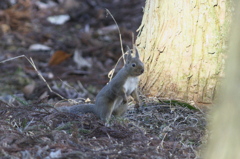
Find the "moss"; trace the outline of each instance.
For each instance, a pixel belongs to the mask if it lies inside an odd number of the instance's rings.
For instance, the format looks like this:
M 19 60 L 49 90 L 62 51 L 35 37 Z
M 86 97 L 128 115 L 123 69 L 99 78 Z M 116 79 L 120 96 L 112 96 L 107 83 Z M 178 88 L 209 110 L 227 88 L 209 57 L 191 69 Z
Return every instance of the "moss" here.
M 197 108 L 185 102 L 174 100 L 165 100 L 162 102 L 173 105 L 174 106 L 180 106 L 188 108 L 191 110 L 199 110 Z
M 26 100 L 14 95 L 12 97 L 17 101 L 23 105 L 26 106 L 30 104 L 26 101 Z
M 68 122 L 64 124 L 59 126 L 56 128 L 54 129 L 59 130 L 68 130 L 71 126 L 72 128 L 73 122 Z
M 91 133 L 91 131 L 86 129 L 80 129 L 77 131 L 81 134 L 87 134 Z

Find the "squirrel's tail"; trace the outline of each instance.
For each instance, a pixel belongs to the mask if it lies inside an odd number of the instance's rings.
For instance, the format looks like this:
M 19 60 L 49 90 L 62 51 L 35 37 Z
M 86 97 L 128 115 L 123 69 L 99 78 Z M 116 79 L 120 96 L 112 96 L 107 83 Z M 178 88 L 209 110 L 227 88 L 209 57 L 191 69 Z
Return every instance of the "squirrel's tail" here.
M 63 112 L 67 112 L 75 114 L 79 114 L 92 113 L 97 115 L 94 108 L 96 106 L 93 104 L 78 104 L 80 105 L 66 106 L 65 106 L 57 108 L 59 111 Z

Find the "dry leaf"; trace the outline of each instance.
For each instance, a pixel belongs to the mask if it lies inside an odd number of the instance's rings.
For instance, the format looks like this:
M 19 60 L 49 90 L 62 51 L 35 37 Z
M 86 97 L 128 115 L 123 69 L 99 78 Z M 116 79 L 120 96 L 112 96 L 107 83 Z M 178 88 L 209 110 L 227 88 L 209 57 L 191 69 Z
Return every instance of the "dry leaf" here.
M 72 54 L 69 54 L 63 51 L 59 50 L 60 51 L 56 51 L 52 56 L 48 64 L 51 66 L 60 64 L 61 63 L 66 60 L 70 57 L 71 57 Z
M 51 49 L 51 48 L 45 45 L 39 44 L 33 44 L 29 46 L 29 50 L 34 51 L 41 51 L 39 50 L 44 51 L 50 51 Z
M 86 68 L 91 68 L 92 66 L 92 64 L 91 59 L 87 58 L 83 58 L 82 56 L 82 52 L 77 49 L 76 49 L 74 53 L 74 55 L 73 59 L 76 64 L 77 64 L 77 68 L 79 69 Z
M 91 102 L 91 101 L 88 97 L 85 101 L 85 103 Z

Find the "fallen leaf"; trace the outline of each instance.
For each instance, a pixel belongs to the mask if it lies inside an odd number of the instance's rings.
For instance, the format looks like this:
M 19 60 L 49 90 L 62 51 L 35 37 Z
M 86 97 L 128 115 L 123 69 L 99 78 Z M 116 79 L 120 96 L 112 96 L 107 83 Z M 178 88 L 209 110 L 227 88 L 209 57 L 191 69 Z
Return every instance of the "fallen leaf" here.
M 70 16 L 68 15 L 58 15 L 56 16 L 52 16 L 47 18 L 47 19 L 50 23 L 58 25 L 62 25 L 70 19 Z
M 60 158 L 62 156 L 61 151 L 60 149 L 54 152 L 51 152 L 49 156 L 51 157 L 49 158 Z
M 31 46 L 30 44 L 29 50 L 34 51 L 40 51 L 38 50 L 46 51 L 50 51 L 51 49 L 51 48 L 45 45 L 39 44 L 32 44 Z
M 66 60 L 70 57 L 71 57 L 72 54 L 69 54 L 63 51 L 59 50 L 60 51 L 56 51 L 52 56 L 48 64 L 51 66 L 60 64 L 61 63 Z
M 87 58 L 83 58 L 82 56 L 82 52 L 77 49 L 76 49 L 74 53 L 74 55 L 73 59 L 76 64 L 77 64 L 77 68 L 79 69 L 84 68 L 91 68 L 92 66 L 92 64 L 91 59 Z

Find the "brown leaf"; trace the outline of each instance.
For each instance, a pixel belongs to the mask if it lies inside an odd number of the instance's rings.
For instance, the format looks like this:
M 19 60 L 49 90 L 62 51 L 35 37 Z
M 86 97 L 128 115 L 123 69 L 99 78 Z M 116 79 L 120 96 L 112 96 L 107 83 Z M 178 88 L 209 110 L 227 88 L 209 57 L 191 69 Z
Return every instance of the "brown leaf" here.
M 63 51 L 59 50 L 60 51 L 56 51 L 52 56 L 48 64 L 51 66 L 60 64 L 61 63 L 66 60 L 70 57 L 71 57 L 72 54 L 69 54 Z

